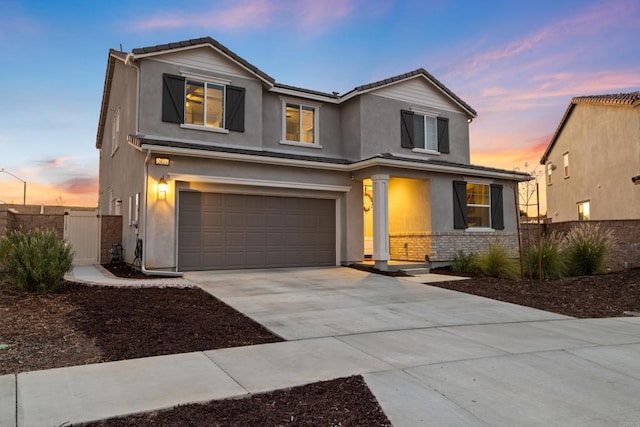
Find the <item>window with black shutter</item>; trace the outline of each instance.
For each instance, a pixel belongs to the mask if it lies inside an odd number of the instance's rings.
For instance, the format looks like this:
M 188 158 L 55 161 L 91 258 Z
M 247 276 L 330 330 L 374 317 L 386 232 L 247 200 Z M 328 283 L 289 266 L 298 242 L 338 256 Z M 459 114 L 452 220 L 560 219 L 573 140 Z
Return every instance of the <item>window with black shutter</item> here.
M 226 129 L 231 131 L 244 132 L 245 114 L 245 89 L 216 82 L 209 82 L 163 73 L 162 121 L 166 122 L 184 124 L 193 127 L 201 127 L 205 129 Z
M 414 149 L 418 151 L 449 153 L 449 138 L 448 119 L 427 114 L 421 114 L 413 111 L 405 110 L 401 110 L 401 147 L 405 148 Z

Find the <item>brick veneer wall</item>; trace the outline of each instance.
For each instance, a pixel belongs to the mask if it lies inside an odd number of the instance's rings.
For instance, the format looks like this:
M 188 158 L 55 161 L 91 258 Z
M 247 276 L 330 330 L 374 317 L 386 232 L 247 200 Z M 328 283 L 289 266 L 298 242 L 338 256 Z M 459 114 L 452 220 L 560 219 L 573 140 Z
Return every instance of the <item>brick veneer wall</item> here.
M 408 261 L 425 261 L 425 254 L 432 262 L 450 262 L 459 251 L 466 253 L 474 252 L 478 253 L 486 251 L 490 243 L 498 241 L 506 246 L 509 251 L 514 257 L 518 257 L 518 246 L 517 233 L 499 232 L 443 232 L 421 233 L 406 233 L 390 235 L 390 254 L 392 259 Z
M 100 218 L 101 235 L 100 250 L 100 264 L 108 263 L 110 260 L 110 255 L 109 251 L 113 244 L 122 245 L 122 216 L 109 215 L 102 215 Z
M 19 229 L 26 233 L 37 228 L 46 229 L 53 229 L 56 233 L 59 239 L 63 239 L 64 233 L 64 215 L 34 214 L 14 214 L 10 212 L 9 213 L 13 218 L 12 229 Z

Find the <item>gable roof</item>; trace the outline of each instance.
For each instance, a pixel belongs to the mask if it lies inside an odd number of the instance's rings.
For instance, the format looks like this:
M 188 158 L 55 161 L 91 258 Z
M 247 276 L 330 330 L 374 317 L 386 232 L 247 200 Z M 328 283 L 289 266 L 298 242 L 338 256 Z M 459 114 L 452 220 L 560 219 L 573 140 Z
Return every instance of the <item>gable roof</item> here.
M 259 69 L 217 41 L 210 37 L 204 37 L 195 39 L 140 48 L 135 48 L 131 51 L 135 58 L 142 58 L 165 53 L 172 51 L 199 48 L 204 46 L 208 46 L 221 53 L 243 68 L 253 74 L 269 86 L 273 86 L 275 79 Z
M 442 93 L 453 101 L 471 116 L 473 117 L 477 117 L 477 112 L 448 88 L 423 68 L 420 68 L 413 71 L 394 76 L 389 78 L 366 84 L 358 86 L 340 97 L 341 99 L 345 100 L 357 95 L 369 92 L 373 90 L 399 83 L 414 78 L 423 78 L 438 88 Z
M 635 107 L 640 106 L 640 90 L 635 92 L 614 94 L 592 95 L 574 97 L 569 104 L 548 145 L 540 160 L 540 164 L 545 164 L 551 151 L 557 140 L 561 132 L 572 113 L 575 106 L 579 104 L 587 104 L 609 106 L 626 106 Z

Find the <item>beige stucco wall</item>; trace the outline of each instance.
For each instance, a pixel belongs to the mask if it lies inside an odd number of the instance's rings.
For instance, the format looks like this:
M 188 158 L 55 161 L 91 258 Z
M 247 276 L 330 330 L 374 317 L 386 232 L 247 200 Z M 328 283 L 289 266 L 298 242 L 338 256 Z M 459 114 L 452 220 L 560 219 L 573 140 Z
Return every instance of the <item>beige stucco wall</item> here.
M 577 202 L 590 201 L 591 220 L 624 219 L 640 219 L 640 187 L 633 184 L 630 178 L 640 174 L 640 107 L 576 104 L 550 153 L 545 169 L 547 173 L 549 162 L 557 167 L 552 173 L 552 184 L 548 185 L 546 181 L 548 216 L 554 222 L 574 221 L 578 219 Z M 563 166 L 563 154 L 569 152 L 570 177 L 564 179 Z
M 145 154 L 140 152 L 127 143 L 127 135 L 136 133 L 136 122 L 137 76 L 135 68 L 116 60 L 114 67 L 114 72 L 100 155 L 99 196 L 99 212 L 103 215 L 109 214 L 109 207 L 111 203 L 111 215 L 116 214 L 116 208 L 113 201 L 108 198 L 110 189 L 114 199 L 122 201 L 118 212 L 123 216 L 122 227 L 122 244 L 125 250 L 125 257 L 128 262 L 132 262 L 134 254 L 137 233 L 141 230 L 129 224 L 129 204 L 131 199 L 132 212 L 135 208 L 135 197 L 138 192 L 141 200 L 139 208 L 142 213 L 142 200 L 144 192 L 144 162 Z M 118 149 L 112 153 L 112 129 L 113 117 L 118 108 L 120 109 L 120 127 Z

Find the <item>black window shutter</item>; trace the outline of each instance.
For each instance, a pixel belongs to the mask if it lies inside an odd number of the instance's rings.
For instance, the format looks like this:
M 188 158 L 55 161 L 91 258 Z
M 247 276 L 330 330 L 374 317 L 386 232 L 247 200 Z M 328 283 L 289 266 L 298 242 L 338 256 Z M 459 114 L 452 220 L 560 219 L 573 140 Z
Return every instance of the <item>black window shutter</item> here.
M 439 152 L 447 154 L 450 152 L 449 147 L 449 118 L 439 117 L 437 119 L 438 150 Z
M 167 74 L 163 74 L 162 110 L 162 121 L 174 123 L 184 123 L 185 85 L 185 79 L 181 76 Z
M 413 131 L 414 125 L 414 113 L 410 111 L 406 110 L 401 110 L 401 147 L 406 148 L 415 148 Z
M 231 131 L 244 132 L 245 114 L 245 88 L 230 86 L 226 86 L 225 128 Z
M 491 200 L 491 223 L 493 229 L 502 230 L 504 229 L 504 220 L 503 197 L 503 186 L 499 185 L 491 184 L 490 188 Z
M 454 229 L 464 229 L 468 228 L 467 214 L 466 193 L 466 182 L 462 181 L 453 181 L 453 200 L 454 222 Z

